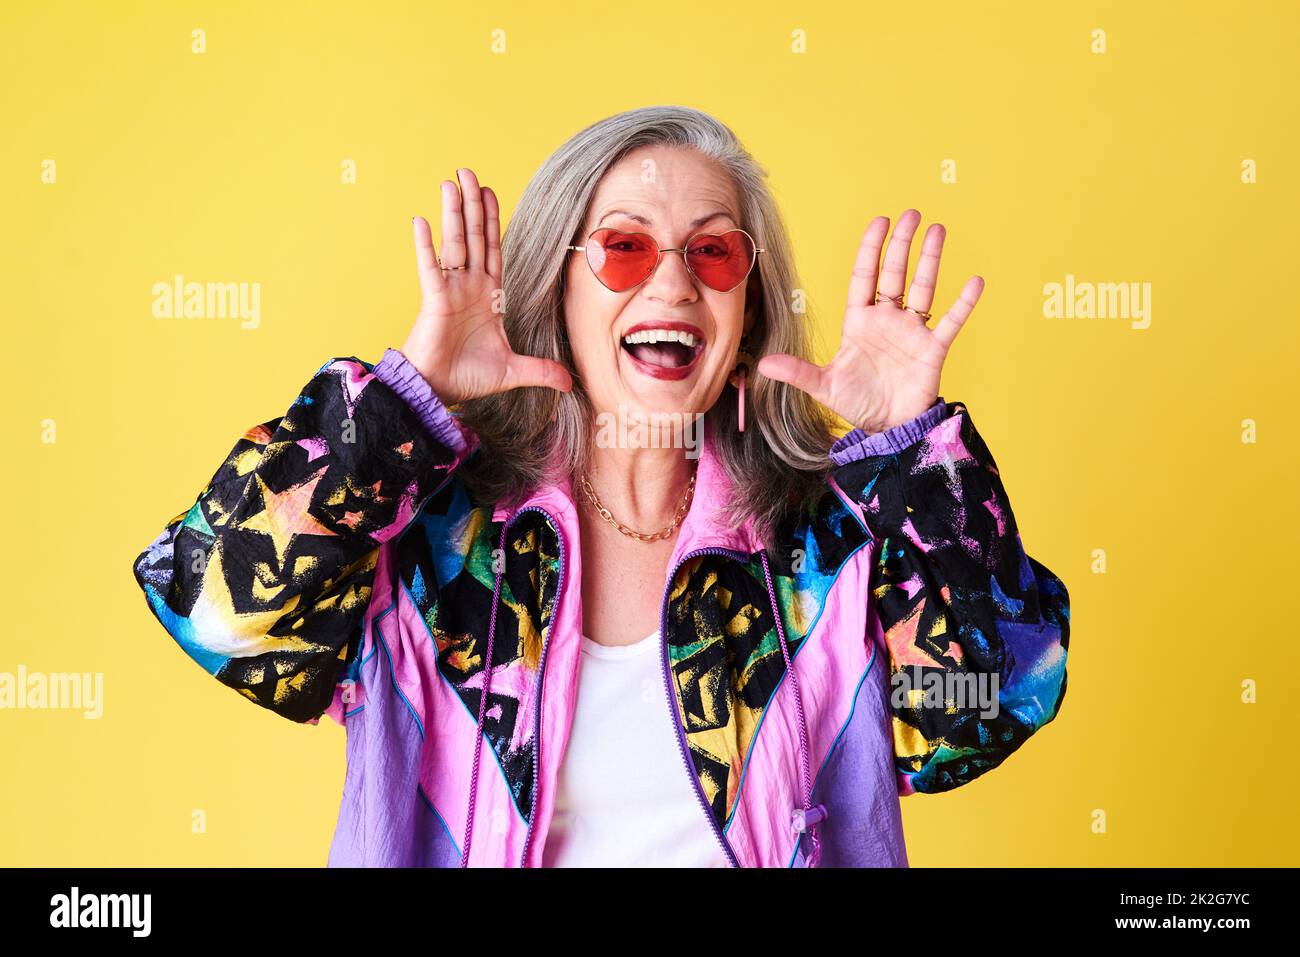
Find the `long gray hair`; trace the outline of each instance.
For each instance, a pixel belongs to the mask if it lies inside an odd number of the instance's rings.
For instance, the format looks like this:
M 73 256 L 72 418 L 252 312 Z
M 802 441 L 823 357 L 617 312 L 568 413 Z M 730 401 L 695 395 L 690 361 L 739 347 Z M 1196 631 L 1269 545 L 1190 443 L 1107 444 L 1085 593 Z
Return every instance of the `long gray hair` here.
M 574 387 L 569 394 L 535 386 L 466 401 L 458 407 L 463 422 L 477 433 L 485 455 L 475 455 L 462 467 L 473 497 L 484 503 L 516 504 L 542 482 L 585 472 L 595 431 L 593 407 L 576 373 L 563 315 L 566 245 L 577 242 L 592 196 L 605 172 L 626 153 L 642 146 L 661 145 L 692 149 L 716 161 L 734 180 L 740 199 L 741 224 L 763 249 L 746 291 L 746 307 L 754 316 L 747 347 L 756 358 L 772 352 L 811 358 L 807 316 L 791 308 L 798 283 L 785 224 L 766 184 L 766 173 L 727 126 L 702 111 L 680 106 L 650 106 L 619 113 L 588 126 L 557 149 L 531 178 L 502 238 L 504 329 L 512 348 L 521 354 L 555 359 L 574 372 Z M 747 384 L 747 430 L 738 431 L 736 394 L 730 384 L 704 418 L 711 449 L 717 454 L 735 490 L 722 519 L 737 524 L 751 517 L 766 540 L 782 516 L 814 502 L 823 492 L 834 418 L 806 393 L 751 371 Z

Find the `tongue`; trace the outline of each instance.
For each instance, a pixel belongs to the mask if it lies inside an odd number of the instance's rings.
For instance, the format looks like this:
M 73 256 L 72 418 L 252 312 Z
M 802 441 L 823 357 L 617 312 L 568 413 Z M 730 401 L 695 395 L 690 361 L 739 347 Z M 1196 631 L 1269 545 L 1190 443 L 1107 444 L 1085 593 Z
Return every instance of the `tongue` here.
M 631 344 L 626 347 L 631 354 L 639 360 L 651 365 L 669 367 L 679 367 L 689 363 L 694 351 L 679 343 L 663 342 L 655 343 L 641 343 Z

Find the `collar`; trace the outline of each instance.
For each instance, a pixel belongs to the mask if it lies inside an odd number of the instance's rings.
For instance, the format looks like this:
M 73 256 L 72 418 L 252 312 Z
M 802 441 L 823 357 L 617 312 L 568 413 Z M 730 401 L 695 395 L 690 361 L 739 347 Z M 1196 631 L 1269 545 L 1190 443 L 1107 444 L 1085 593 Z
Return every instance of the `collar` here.
M 720 510 L 734 489 L 716 452 L 712 425 L 706 418 L 699 450 L 696 483 L 691 505 L 680 527 L 669 565 L 674 568 L 687 553 L 710 548 L 720 548 L 749 555 L 761 550 L 764 546 L 755 531 L 752 517 L 739 526 L 725 521 Z M 525 509 L 534 508 L 544 511 L 572 541 L 577 541 L 579 502 L 574 493 L 571 475 L 540 486 L 512 511 L 500 506 L 493 511 L 492 520 L 499 523 Z

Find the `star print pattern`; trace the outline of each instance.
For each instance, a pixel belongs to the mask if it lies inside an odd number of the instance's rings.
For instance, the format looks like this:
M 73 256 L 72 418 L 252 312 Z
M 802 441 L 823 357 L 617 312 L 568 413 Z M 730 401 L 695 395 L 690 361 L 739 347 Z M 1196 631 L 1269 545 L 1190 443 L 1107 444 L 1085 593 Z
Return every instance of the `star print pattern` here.
M 861 503 L 867 525 L 881 541 L 870 579 L 890 658 L 892 687 L 902 690 L 891 697 L 897 767 L 903 791 L 948 791 L 994 768 L 1058 713 L 1066 688 L 1065 660 L 1069 637 L 1069 599 L 1063 581 L 1025 553 L 996 463 L 961 402 L 948 403 L 945 417 L 921 439 L 901 452 L 863 457 L 840 466 L 834 473 L 839 486 Z M 997 715 L 986 716 L 977 703 L 949 698 L 928 702 L 922 691 L 934 676 L 997 676 Z
M 319 369 L 284 416 L 248 429 L 191 508 L 173 520 L 135 561 L 134 572 L 154 613 L 189 655 L 223 682 L 259 704 L 296 721 L 315 720 L 331 702 L 336 674 L 359 650 L 360 624 L 370 593 L 379 546 L 406 526 L 422 501 L 431 496 L 458 462 L 455 455 L 431 438 L 407 403 L 372 375 L 369 364 L 350 358 L 334 360 Z
M 438 651 L 438 670 L 473 715 L 478 714 L 487 676 L 486 653 L 495 577 L 492 555 L 502 524 L 491 520 L 489 506 L 472 506 L 461 483 L 452 483 L 423 510 L 403 537 L 398 555 L 400 577 L 412 598 Z M 506 543 L 501 595 L 493 641 L 491 679 L 484 724 L 485 743 L 493 749 L 517 809 L 525 821 L 532 815 L 538 710 L 541 698 L 540 664 L 543 645 L 551 629 L 559 592 L 562 558 L 557 529 L 537 511 L 525 510 L 510 523 Z

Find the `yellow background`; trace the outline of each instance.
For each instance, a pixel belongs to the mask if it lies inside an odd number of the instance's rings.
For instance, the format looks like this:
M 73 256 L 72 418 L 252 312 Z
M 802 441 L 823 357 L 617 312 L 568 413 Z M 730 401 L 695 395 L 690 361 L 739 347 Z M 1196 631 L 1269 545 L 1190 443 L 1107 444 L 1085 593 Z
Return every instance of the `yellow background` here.
M 0 670 L 104 672 L 105 717 L 96 722 L 65 711 L 0 711 L 0 864 L 324 864 L 344 779 L 344 731 L 332 722 L 299 727 L 243 700 L 191 663 L 151 616 L 130 572 L 133 559 L 172 516 L 188 507 L 246 426 L 280 415 L 322 361 L 344 354 L 373 360 L 403 340 L 418 303 L 409 218 L 438 215 L 437 181 L 468 165 L 501 195 L 506 219 L 533 170 L 563 141 L 587 123 L 634 106 L 673 102 L 705 109 L 732 126 L 765 166 L 789 223 L 825 358 L 833 351 L 855 248 L 869 219 L 913 206 L 949 229 L 938 300 L 946 307 L 971 273 L 986 277 L 987 291 L 949 359 L 942 394 L 965 402 L 999 462 L 1028 551 L 1067 582 L 1074 618 L 1063 712 L 997 772 L 948 794 L 904 801 L 912 864 L 1297 865 L 1293 690 L 1296 420 L 1288 405 L 1298 341 L 1291 281 L 1297 229 L 1295 5 L 955 3 L 807 4 L 744 3 L 78 4 L 6 1 L 0 8 L 5 371 L 0 574 L 6 598 Z M 261 282 L 261 324 L 152 318 L 152 285 L 178 273 L 193 281 Z M 1077 280 L 1152 283 L 1151 328 L 1120 321 L 1044 318 L 1043 285 Z M 1258 704 L 1241 703 L 1242 680 L 1258 682 Z M 357 184 L 341 184 L 341 162 L 357 161 Z M 43 160 L 57 161 L 57 184 L 40 182 Z M 1240 181 L 1244 159 L 1258 162 L 1258 183 Z M 1258 443 L 1241 442 L 1245 418 L 1258 422 Z M 956 161 L 957 183 L 940 182 L 942 160 Z M 193 29 L 206 30 L 207 53 L 191 53 Z M 206 812 L 207 833 L 190 833 L 193 809 Z M 807 53 L 790 52 L 794 29 L 806 30 Z M 1096 28 L 1106 30 L 1107 53 L 1089 52 Z M 505 30 L 506 53 L 491 53 L 491 30 Z M 57 443 L 41 443 L 44 419 L 56 420 Z M 1092 571 L 1095 549 L 1105 549 L 1107 573 Z M 1093 833 L 1093 811 L 1106 812 L 1106 834 Z

